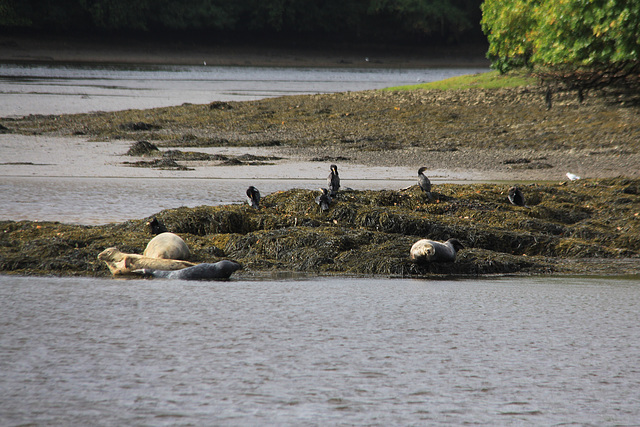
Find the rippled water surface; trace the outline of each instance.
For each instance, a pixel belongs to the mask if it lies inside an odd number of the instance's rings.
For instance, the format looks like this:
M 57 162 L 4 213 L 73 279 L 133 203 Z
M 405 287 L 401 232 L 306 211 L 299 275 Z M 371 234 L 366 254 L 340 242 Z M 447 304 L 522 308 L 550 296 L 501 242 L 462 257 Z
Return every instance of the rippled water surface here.
M 167 65 L 145 66 L 123 66 L 98 64 L 78 65 L 28 65 L 0 64 L 0 91 L 3 101 L 0 105 L 0 117 L 33 114 L 81 113 L 93 111 L 110 111 L 134 108 L 138 109 L 177 105 L 184 103 L 207 103 L 213 101 L 239 101 L 286 95 L 322 93 L 365 90 L 439 80 L 458 75 L 489 71 L 485 68 L 438 68 L 416 69 L 353 68 L 242 67 L 236 66 L 215 67 L 209 66 L 171 66 Z
M 18 277 L 0 276 L 0 371 L 0 424 L 71 425 L 400 425 L 466 424 L 493 425 L 636 425 L 640 417 L 640 293 L 638 280 L 565 278 L 432 281 L 398 279 L 329 278 L 246 280 L 239 276 L 227 282 L 198 282 Z

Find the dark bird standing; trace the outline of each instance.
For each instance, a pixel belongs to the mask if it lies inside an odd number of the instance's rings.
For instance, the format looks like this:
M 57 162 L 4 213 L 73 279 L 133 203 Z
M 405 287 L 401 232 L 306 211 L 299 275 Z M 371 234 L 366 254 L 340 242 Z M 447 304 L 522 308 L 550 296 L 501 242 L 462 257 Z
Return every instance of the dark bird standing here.
M 333 164 L 329 167 L 331 171 L 327 179 L 327 183 L 329 191 L 329 195 L 332 197 L 335 197 L 340 187 L 340 179 L 338 174 L 337 165 Z
M 155 216 L 154 218 L 146 223 L 150 230 L 152 234 L 157 235 L 168 231 L 167 229 L 162 222 L 160 222 Z
M 418 171 L 418 184 L 421 189 L 426 193 L 429 199 L 433 198 L 432 197 L 431 192 L 431 183 L 429 179 L 425 174 L 424 176 L 424 171 L 428 168 L 424 167 L 420 167 Z
M 332 201 L 332 199 L 327 189 L 323 188 L 321 188 L 322 194 L 316 197 L 315 201 L 319 206 L 322 212 L 328 210 L 330 205 Z
M 525 202 L 525 200 L 523 192 L 516 186 L 514 186 L 509 189 L 508 194 L 508 200 L 514 205 L 519 206 L 526 207 Z
M 252 186 L 251 186 L 246 190 L 247 200 L 248 204 L 252 207 L 258 209 L 259 209 L 259 205 L 261 196 L 259 191 L 256 187 Z

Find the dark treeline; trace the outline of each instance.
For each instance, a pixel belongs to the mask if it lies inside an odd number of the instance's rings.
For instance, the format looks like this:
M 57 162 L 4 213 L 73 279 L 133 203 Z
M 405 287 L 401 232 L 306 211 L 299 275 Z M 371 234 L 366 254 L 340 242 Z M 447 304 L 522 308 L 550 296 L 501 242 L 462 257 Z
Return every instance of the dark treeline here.
M 7 31 L 29 31 L 79 34 L 144 33 L 151 35 L 168 33 L 185 35 L 209 33 L 272 37 L 290 36 L 348 42 L 420 43 L 426 40 L 447 43 L 482 40 L 483 36 L 480 26 L 482 0 L 55 0 L 0 0 L 0 29 Z

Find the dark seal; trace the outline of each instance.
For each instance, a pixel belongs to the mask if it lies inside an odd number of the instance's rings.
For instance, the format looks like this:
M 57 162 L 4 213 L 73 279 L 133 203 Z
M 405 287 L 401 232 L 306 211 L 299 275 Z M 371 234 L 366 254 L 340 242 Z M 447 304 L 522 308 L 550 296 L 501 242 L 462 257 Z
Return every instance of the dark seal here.
M 143 269 L 134 271 L 134 272 L 154 277 L 161 278 L 184 280 L 220 280 L 227 279 L 236 271 L 243 268 L 240 264 L 229 260 L 224 260 L 216 263 L 202 263 L 194 266 L 175 271 L 151 269 Z

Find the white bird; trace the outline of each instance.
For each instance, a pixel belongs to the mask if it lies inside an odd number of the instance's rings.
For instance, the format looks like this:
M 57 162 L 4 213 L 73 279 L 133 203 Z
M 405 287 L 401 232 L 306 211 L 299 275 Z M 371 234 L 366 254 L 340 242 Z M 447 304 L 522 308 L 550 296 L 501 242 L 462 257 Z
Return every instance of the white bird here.
M 566 175 L 569 180 L 573 181 L 581 179 L 580 177 L 572 173 L 568 172 L 567 171 Z

